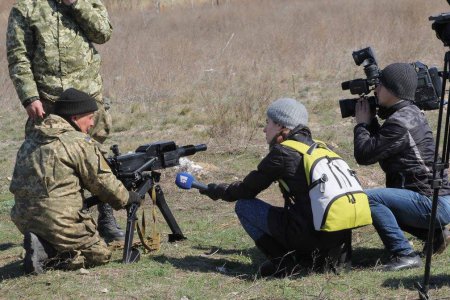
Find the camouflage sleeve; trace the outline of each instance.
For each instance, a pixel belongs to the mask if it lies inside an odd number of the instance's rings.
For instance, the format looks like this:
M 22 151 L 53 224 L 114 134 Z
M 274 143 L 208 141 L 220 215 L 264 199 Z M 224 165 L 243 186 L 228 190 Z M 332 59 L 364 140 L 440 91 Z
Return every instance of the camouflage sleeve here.
M 25 16 L 26 12 L 21 11 L 16 5 L 11 11 L 9 17 L 7 30 L 6 43 L 8 65 L 10 77 L 13 82 L 19 98 L 22 103 L 26 100 L 32 97 L 39 97 L 37 86 L 32 71 L 30 59 L 34 51 L 32 30 L 29 28 L 28 21 Z
M 98 196 L 101 201 L 108 203 L 114 208 L 117 209 L 123 208 L 128 202 L 129 194 L 125 187 L 115 176 L 106 161 L 103 155 L 97 145 L 86 138 L 88 141 L 83 141 L 81 147 L 79 157 L 76 158 L 77 171 L 80 177 L 81 183 L 94 195 Z
M 86 35 L 89 40 L 94 43 L 101 44 L 106 43 L 110 39 L 112 32 L 112 28 L 106 8 L 100 0 L 79 0 L 72 6 L 72 11 L 75 18 L 78 24 Z

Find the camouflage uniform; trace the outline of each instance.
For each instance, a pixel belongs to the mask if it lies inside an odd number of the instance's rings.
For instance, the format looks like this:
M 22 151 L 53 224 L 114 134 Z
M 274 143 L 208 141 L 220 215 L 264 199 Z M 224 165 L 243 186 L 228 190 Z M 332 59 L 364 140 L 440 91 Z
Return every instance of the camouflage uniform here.
M 128 201 L 129 193 L 120 181 L 115 177 L 101 153 L 96 142 L 91 139 L 87 134 L 77 131 L 64 119 L 55 115 L 50 115 L 31 131 L 18 152 L 10 190 L 15 195 L 15 204 L 11 212 L 11 218 L 21 232 L 31 231 L 47 241 L 60 253 L 71 252 L 81 257 L 87 266 L 104 263 L 109 260 L 111 253 L 101 239 L 97 231 L 95 222 L 90 214 L 81 210 L 84 197 L 82 191 L 86 189 L 99 197 L 101 201 L 107 202 L 116 209 L 123 208 Z
M 71 87 L 87 93 L 96 99 L 100 103 L 96 118 L 96 126 L 91 135 L 100 142 L 104 141 L 109 133 L 111 126 L 111 119 L 104 105 L 102 97 L 102 80 L 100 73 L 101 58 L 92 43 L 102 44 L 108 41 L 112 33 L 112 29 L 106 9 L 100 0 L 78 0 L 73 6 L 66 6 L 59 0 L 18 0 L 12 9 L 9 17 L 6 42 L 9 73 L 21 102 L 25 107 L 35 99 L 41 99 L 47 115 L 53 112 L 53 104 L 64 90 Z

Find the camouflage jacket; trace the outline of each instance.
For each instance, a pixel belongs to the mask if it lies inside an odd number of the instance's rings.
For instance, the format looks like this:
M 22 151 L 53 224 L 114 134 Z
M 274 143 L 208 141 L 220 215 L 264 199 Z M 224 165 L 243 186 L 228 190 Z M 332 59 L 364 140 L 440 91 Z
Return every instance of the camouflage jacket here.
M 112 30 L 106 9 L 100 0 L 78 0 L 73 6 L 66 6 L 59 0 L 18 0 L 11 10 L 8 22 L 6 45 L 10 76 L 22 103 L 34 97 L 51 101 L 55 101 L 62 91 L 70 87 L 84 91 L 96 98 L 101 93 L 102 81 L 99 71 L 101 62 L 100 56 L 94 47 L 92 43 L 102 44 L 109 40 Z
M 96 142 L 87 135 L 74 129 L 67 121 L 57 115 L 50 115 L 41 124 L 36 126 L 26 139 L 18 151 L 10 191 L 14 194 L 15 202 L 11 212 L 11 218 L 22 233 L 29 230 L 49 241 L 59 251 L 78 249 L 89 246 L 99 241 L 99 236 L 96 229 L 96 224 L 90 214 L 82 212 L 83 189 L 89 190 L 93 195 L 97 195 L 101 201 L 109 203 L 116 209 L 124 207 L 128 201 L 129 193 L 120 181 L 115 177 L 103 156 Z

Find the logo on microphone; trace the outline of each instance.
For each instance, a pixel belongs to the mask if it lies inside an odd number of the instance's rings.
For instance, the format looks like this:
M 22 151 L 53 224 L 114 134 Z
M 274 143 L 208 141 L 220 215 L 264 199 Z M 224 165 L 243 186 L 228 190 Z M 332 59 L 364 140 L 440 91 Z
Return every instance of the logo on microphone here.
M 188 181 L 188 177 L 183 175 L 181 175 L 180 174 L 179 179 L 182 184 L 186 184 Z

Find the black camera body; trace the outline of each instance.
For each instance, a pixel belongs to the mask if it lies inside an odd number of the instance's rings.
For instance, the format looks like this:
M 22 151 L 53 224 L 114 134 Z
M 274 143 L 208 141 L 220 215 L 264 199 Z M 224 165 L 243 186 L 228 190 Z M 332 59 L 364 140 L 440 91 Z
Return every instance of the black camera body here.
M 442 82 L 437 68 L 428 68 L 428 66 L 418 61 L 412 64 L 417 72 L 418 80 L 418 85 L 415 94 L 414 104 L 423 110 L 431 110 L 438 109 L 440 104 L 440 98 L 442 86 Z M 364 71 L 367 77 L 366 79 L 358 79 L 342 82 L 341 86 L 343 90 L 350 90 L 350 94 L 362 96 L 367 96 L 379 82 L 381 75 L 381 71 L 378 66 L 374 53 L 370 46 L 353 52 L 352 55 L 355 62 L 358 66 L 362 64 L 364 67 Z M 350 117 L 355 115 L 355 107 L 356 103 L 359 98 L 354 98 L 350 99 L 343 99 L 339 100 L 341 114 L 342 118 Z M 368 97 L 370 108 L 374 111 L 377 106 L 377 99 L 373 96 Z
M 378 82 L 381 75 L 374 53 L 370 46 L 369 47 L 359 50 L 353 52 L 352 55 L 356 65 L 363 65 L 365 74 L 366 74 L 366 79 L 361 78 L 343 82 L 341 84 L 342 90 L 350 90 L 350 93 L 354 95 L 365 95 L 369 94 L 371 90 L 371 86 L 375 86 Z
M 414 102 L 420 109 L 425 110 L 432 110 L 439 109 L 440 104 L 440 100 L 442 89 L 442 80 L 439 74 L 438 69 L 434 67 L 430 68 L 421 62 L 418 61 L 412 64 L 415 68 L 418 78 L 418 85 L 415 94 L 415 98 Z
M 379 81 L 381 73 L 376 60 L 374 52 L 370 46 L 353 52 L 352 55 L 356 65 L 363 65 L 366 78 L 360 78 L 348 81 L 342 82 L 341 85 L 342 90 L 349 90 L 352 95 L 356 95 L 365 96 L 369 94 L 373 88 Z M 342 118 L 346 118 L 351 116 L 355 116 L 355 109 L 356 103 L 359 98 L 353 98 L 351 99 L 343 99 L 339 100 L 340 109 Z M 377 104 L 377 100 L 374 95 L 369 97 L 367 97 L 371 110 L 376 110 Z
M 342 118 L 353 117 L 355 116 L 355 107 L 358 99 L 360 98 L 354 98 L 350 99 L 343 99 L 339 100 L 340 109 Z M 369 96 L 367 97 L 366 97 L 369 103 L 370 109 L 371 111 L 375 111 L 377 106 L 377 100 L 375 96 Z
M 436 33 L 436 37 L 444 43 L 444 46 L 450 46 L 450 13 L 443 13 L 441 14 L 429 17 L 430 22 L 431 21 L 435 21 L 432 23 L 432 28 Z

